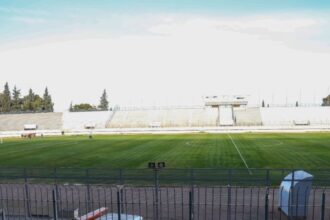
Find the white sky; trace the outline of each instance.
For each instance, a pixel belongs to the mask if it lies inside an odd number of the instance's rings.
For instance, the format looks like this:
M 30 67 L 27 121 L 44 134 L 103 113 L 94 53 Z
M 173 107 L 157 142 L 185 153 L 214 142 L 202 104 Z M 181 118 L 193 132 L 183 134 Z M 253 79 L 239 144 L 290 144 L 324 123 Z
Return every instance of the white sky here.
M 145 32 L 115 35 L 111 34 L 100 37 L 75 37 L 69 38 L 53 37 L 41 43 L 27 43 L 21 46 L 0 47 L 0 85 L 8 81 L 12 87 L 16 84 L 25 95 L 30 87 L 41 94 L 47 85 L 53 97 L 57 112 L 67 109 L 71 101 L 75 103 L 86 102 L 97 104 L 104 88 L 108 90 L 111 105 L 134 106 L 149 105 L 182 105 L 201 104 L 202 95 L 243 94 L 250 95 L 251 103 L 256 103 L 265 98 L 266 102 L 285 103 L 288 96 L 288 102 L 302 101 L 306 103 L 319 102 L 329 92 L 330 82 L 330 46 L 318 40 L 310 39 L 328 23 L 326 19 L 310 16 L 262 16 L 234 18 L 226 17 L 206 17 L 167 15 L 162 17 L 156 16 L 157 22 L 143 28 Z M 153 18 L 148 16 L 148 21 Z

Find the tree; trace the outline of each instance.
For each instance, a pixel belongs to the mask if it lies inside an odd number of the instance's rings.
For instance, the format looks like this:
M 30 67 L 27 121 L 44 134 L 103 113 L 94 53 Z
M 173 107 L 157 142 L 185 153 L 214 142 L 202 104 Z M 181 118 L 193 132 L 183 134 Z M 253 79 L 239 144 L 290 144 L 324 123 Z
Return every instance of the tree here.
M 263 109 L 265 107 L 265 103 L 263 99 L 262 101 L 262 105 Z
M 34 106 L 33 104 L 35 99 L 35 95 L 32 89 L 30 87 L 28 95 L 23 98 L 23 107 L 24 111 L 34 111 Z
M 95 111 L 97 110 L 96 107 L 91 105 L 92 104 L 84 103 L 80 103 L 82 104 L 77 104 L 73 106 L 73 111 Z
M 42 110 L 48 112 L 53 112 L 53 108 L 54 104 L 53 105 L 52 99 L 48 91 L 48 89 L 46 86 L 44 93 L 42 103 Z
M 323 101 L 322 106 L 330 106 L 330 95 L 326 96 L 328 97 L 323 98 Z
M 18 90 L 16 86 L 15 85 L 12 93 L 13 98 L 12 96 L 12 110 L 15 111 L 19 111 L 23 109 L 21 109 L 22 101 L 20 97 L 21 93 L 19 89 Z
M 104 111 L 107 111 L 109 108 L 109 104 L 106 90 L 104 89 L 103 93 L 100 99 L 100 103 L 98 107 L 100 109 Z
M 3 112 L 3 108 L 2 110 L 3 106 L 3 102 L 4 96 L 1 92 L 0 95 L 0 112 Z
M 73 112 L 74 108 L 73 110 L 73 105 L 71 101 L 69 109 L 70 112 Z
M 299 105 L 298 101 L 297 100 L 295 106 L 298 107 Z
M 5 84 L 3 93 L 1 101 L 2 102 L 1 106 L 2 104 L 2 112 L 10 112 L 11 110 L 11 94 L 8 83 L 7 81 L 6 84 Z

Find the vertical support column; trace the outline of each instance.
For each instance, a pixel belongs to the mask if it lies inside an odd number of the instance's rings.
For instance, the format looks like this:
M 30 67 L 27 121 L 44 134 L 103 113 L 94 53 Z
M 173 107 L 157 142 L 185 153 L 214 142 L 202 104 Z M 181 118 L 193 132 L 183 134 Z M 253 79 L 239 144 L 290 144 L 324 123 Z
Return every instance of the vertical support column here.
M 120 189 L 118 189 L 117 194 L 117 208 L 118 216 L 118 220 L 121 220 L 121 202 L 120 193 Z
M 91 207 L 91 198 L 90 189 L 89 174 L 89 169 L 86 169 L 86 177 L 87 193 L 87 212 L 90 212 L 92 210 Z
M 193 193 L 191 190 L 189 193 L 189 220 L 193 220 L 194 218 L 194 206 L 193 197 Z
M 27 217 L 31 217 L 31 206 L 30 201 L 31 203 L 30 198 L 29 188 L 28 181 L 27 171 L 28 170 L 24 169 L 24 181 L 25 195 L 26 211 L 26 213 Z
M 155 212 L 155 220 L 159 220 L 159 173 L 158 175 L 159 170 L 156 168 L 154 169 L 154 173 L 155 189 L 155 203 L 154 207 L 155 211 L 154 214 Z
M 58 220 L 58 209 L 57 198 L 57 194 L 55 189 L 54 188 L 52 192 L 53 196 L 53 216 L 54 220 Z
M 321 213 L 321 220 L 325 220 L 325 192 L 323 192 L 322 197 Z
M 194 218 L 194 185 L 195 181 L 194 174 L 194 169 L 191 169 L 190 172 L 190 178 L 191 188 L 189 194 L 189 220 L 193 220 Z
M 269 188 L 267 188 L 265 198 L 265 220 L 268 220 L 269 218 Z
M 231 192 L 232 176 L 232 171 L 230 168 L 228 171 L 228 179 L 227 194 L 228 194 L 227 197 L 227 220 L 231 220 Z
M 1 220 L 6 220 L 5 212 L 3 208 L 2 210 L 1 208 L 0 213 Z

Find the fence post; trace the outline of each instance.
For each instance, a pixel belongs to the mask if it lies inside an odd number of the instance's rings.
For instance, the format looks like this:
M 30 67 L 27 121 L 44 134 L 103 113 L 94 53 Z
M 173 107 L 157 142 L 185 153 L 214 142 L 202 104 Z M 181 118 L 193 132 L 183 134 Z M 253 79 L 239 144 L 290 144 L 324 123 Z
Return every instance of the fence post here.
M 226 193 L 228 193 L 227 198 L 228 196 L 227 201 L 227 220 L 230 220 L 231 218 L 231 186 L 229 185 L 226 187 L 228 188 L 228 192 Z
M 24 179 L 25 195 L 27 212 L 27 216 L 30 217 L 31 217 L 31 212 L 30 197 L 28 182 L 27 171 L 28 170 L 24 169 Z
M 88 212 L 91 211 L 91 199 L 90 190 L 89 175 L 89 169 L 86 169 L 86 176 L 87 192 L 87 210 Z
M 1 216 L 1 220 L 6 220 L 5 212 L 4 209 L 2 209 L 0 210 L 1 214 L 0 212 Z
M 230 168 L 228 171 L 228 179 L 227 194 L 228 194 L 227 197 L 227 220 L 230 220 L 231 218 L 231 192 L 232 176 L 232 171 Z
M 265 202 L 265 220 L 268 220 L 269 218 L 269 212 L 268 214 L 269 208 L 269 189 L 268 187 L 266 191 Z
M 159 180 L 158 171 L 160 171 L 156 168 L 154 169 L 154 173 L 155 189 L 155 214 L 156 220 L 159 220 L 159 194 L 158 196 L 159 192 Z
M 324 220 L 325 218 L 325 192 L 323 192 L 322 197 L 321 213 L 321 220 Z
M 193 212 L 194 206 L 193 197 L 193 193 L 191 190 L 189 193 L 189 220 L 193 220 L 194 218 L 194 210 Z
M 53 216 L 54 220 L 57 220 L 58 218 L 58 213 L 57 198 L 57 194 L 55 189 L 54 188 L 52 192 L 53 196 Z
M 191 169 L 190 172 L 190 179 L 191 189 L 189 193 L 189 219 L 192 220 L 194 219 L 194 188 L 195 180 L 194 173 L 194 169 Z
M 121 220 L 121 204 L 120 195 L 120 191 L 118 188 L 117 195 L 117 206 L 118 216 L 118 220 Z

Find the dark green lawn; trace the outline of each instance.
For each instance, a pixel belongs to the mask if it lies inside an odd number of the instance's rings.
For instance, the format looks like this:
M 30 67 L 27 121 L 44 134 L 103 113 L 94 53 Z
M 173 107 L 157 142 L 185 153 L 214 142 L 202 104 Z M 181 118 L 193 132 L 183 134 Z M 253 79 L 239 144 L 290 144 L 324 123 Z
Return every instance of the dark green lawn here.
M 165 161 L 168 167 L 175 168 L 246 168 L 243 158 L 249 168 L 298 168 L 309 169 L 330 168 L 330 133 L 278 134 L 231 134 L 233 143 L 228 134 L 191 134 L 169 135 L 105 135 L 95 136 L 91 141 L 85 136 L 52 137 L 31 139 L 5 139 L 0 148 L 0 166 L 5 167 L 68 167 L 121 168 L 145 168 L 148 161 Z

